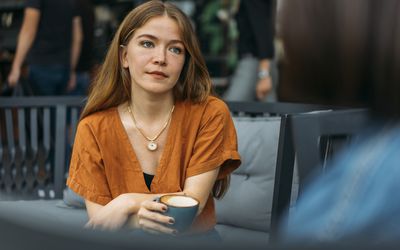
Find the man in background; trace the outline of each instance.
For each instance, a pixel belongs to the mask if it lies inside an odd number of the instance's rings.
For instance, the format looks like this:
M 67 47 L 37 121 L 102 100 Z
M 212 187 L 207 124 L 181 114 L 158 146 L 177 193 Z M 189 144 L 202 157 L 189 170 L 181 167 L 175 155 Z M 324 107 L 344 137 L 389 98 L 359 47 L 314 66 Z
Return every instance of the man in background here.
M 76 68 L 80 52 L 82 37 L 82 33 L 81 20 L 78 14 L 75 1 L 71 0 L 56 1 L 52 0 L 27 0 L 24 15 L 23 23 L 19 34 L 16 52 L 8 79 L 8 83 L 10 87 L 15 87 L 21 79 L 21 68 L 26 58 L 29 66 L 28 83 L 33 95 L 61 95 L 75 88 L 76 82 Z
M 238 47 L 239 57 L 239 61 L 233 77 L 223 99 L 230 101 L 252 101 L 256 100 L 263 101 L 276 101 L 276 96 L 274 92 L 271 77 L 271 62 L 274 56 L 274 48 L 273 44 L 274 36 L 274 29 L 273 10 L 275 5 L 273 0 L 241 0 L 236 17 L 239 33 Z

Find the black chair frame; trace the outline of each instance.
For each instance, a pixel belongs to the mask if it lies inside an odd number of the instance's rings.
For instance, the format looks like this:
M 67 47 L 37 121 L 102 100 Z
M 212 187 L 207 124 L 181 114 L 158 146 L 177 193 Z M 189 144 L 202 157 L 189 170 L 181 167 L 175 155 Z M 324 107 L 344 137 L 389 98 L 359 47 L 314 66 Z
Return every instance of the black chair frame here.
M 342 147 L 350 142 L 352 137 L 363 131 L 368 125 L 370 119 L 368 109 L 350 109 L 348 110 L 339 110 L 324 112 L 314 112 L 303 114 L 297 114 L 290 116 L 289 120 L 292 130 L 293 142 L 296 154 L 297 165 L 299 170 L 300 186 L 300 192 L 310 175 L 315 175 L 322 174 L 325 168 L 327 163 Z
M 271 231 L 270 238 L 273 242 L 277 235 L 277 230 L 280 223 L 281 219 L 289 210 L 292 188 L 293 176 L 294 172 L 295 152 L 293 145 L 292 131 L 290 126 L 289 117 L 295 114 L 313 111 L 337 109 L 334 107 L 330 107 L 322 105 L 318 105 L 294 103 L 285 103 L 283 102 L 273 103 L 239 102 L 227 102 L 230 110 L 238 115 L 246 114 L 252 116 L 279 116 L 281 119 L 277 155 L 275 176 L 273 200 L 271 215 Z
M 73 141 L 80 110 L 84 101 L 83 97 L 10 97 L 0 98 L 0 191 L 3 199 L 11 199 L 15 198 L 32 199 L 42 198 L 44 199 L 61 198 L 65 184 L 65 177 L 67 157 L 66 152 L 67 148 L 72 146 Z
M 369 112 L 365 109 L 343 109 L 341 110 L 325 110 L 287 115 L 285 120 L 286 124 L 286 140 L 284 144 L 286 148 L 285 157 L 290 157 L 290 159 L 285 159 L 282 165 L 280 164 L 281 174 L 276 176 L 277 180 L 284 186 L 277 195 L 281 197 L 276 199 L 279 201 L 278 221 L 280 221 L 282 215 L 288 215 L 292 188 L 291 187 L 294 168 L 294 158 L 295 156 L 299 177 L 299 196 L 301 196 L 302 191 L 309 181 L 309 178 L 322 174 L 327 163 L 335 153 L 351 140 L 351 137 L 362 131 L 368 125 L 369 119 Z M 277 230 L 274 231 L 276 237 Z

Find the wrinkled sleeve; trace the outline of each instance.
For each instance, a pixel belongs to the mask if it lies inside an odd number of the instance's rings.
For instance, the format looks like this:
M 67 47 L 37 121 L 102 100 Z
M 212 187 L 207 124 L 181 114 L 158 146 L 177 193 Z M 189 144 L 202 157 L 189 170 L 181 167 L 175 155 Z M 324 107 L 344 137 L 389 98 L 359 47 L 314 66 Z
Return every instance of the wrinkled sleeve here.
M 69 172 L 69 176 L 67 180 L 67 185 L 74 191 L 86 199 L 99 204 L 104 205 L 111 201 L 112 199 L 111 193 L 109 189 L 102 156 L 101 149 L 91 128 L 90 125 L 82 120 L 79 125 L 77 131 L 74 143 L 70 166 Z
M 83 16 L 83 6 L 80 5 L 84 4 L 80 2 L 82 1 L 74 1 L 73 8 L 73 16 L 76 17 L 78 16 L 81 17 Z
M 237 142 L 236 131 L 229 111 L 225 104 L 217 107 L 210 107 L 204 112 L 200 128 L 196 140 L 191 158 L 188 167 L 186 176 L 189 177 L 210 171 L 216 168 L 220 167 L 218 179 L 221 179 L 225 177 L 238 167 L 241 163 L 239 154 L 237 150 Z
M 270 59 L 274 57 L 274 43 L 273 45 L 274 37 L 274 26 L 275 24 L 273 16 L 273 0 L 259 0 L 257 1 L 247 1 L 248 12 L 247 12 L 250 23 L 253 28 L 253 32 L 256 49 L 256 55 L 258 59 Z M 262 30 L 262 32 L 259 31 Z

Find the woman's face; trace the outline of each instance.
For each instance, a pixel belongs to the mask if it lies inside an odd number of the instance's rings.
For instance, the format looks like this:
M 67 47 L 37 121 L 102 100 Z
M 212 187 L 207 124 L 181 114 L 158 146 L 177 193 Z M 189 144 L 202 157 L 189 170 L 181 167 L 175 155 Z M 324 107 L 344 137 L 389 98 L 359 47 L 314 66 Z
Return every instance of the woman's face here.
M 124 50 L 122 56 L 122 65 L 129 70 L 132 84 L 132 90 L 140 92 L 143 91 L 154 94 L 162 94 L 170 92 L 172 95 L 172 90 L 179 78 L 185 61 L 185 48 L 181 36 L 181 32 L 176 22 L 167 16 L 152 17 L 148 22 L 134 32 L 133 36 Z

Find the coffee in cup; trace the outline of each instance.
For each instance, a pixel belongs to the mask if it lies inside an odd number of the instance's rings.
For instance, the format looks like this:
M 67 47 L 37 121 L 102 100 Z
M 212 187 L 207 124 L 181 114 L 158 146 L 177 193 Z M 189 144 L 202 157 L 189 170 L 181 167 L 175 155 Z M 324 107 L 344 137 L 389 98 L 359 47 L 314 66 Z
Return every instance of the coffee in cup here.
M 182 195 L 163 195 L 157 200 L 166 205 L 168 208 L 164 215 L 174 218 L 175 222 L 172 226 L 175 229 L 180 233 L 181 233 L 189 229 L 193 222 L 196 215 L 198 211 L 199 205 L 199 201 L 193 197 Z

